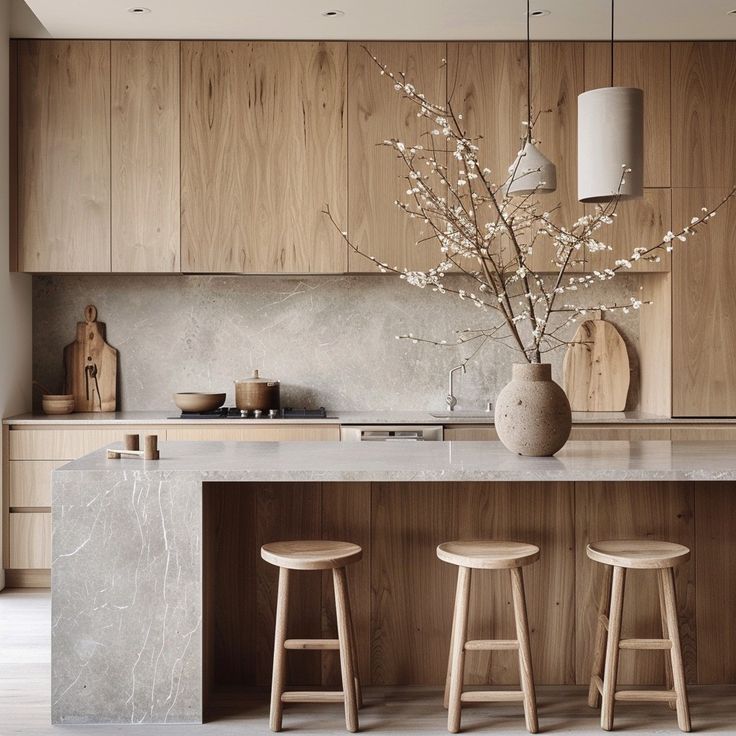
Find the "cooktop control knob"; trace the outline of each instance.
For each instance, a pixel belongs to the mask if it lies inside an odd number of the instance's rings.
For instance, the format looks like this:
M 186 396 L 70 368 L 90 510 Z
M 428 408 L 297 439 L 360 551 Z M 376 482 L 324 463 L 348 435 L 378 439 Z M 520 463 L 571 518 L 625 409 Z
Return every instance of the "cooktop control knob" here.
M 241 409 L 240 412 L 241 417 L 247 417 L 248 414 L 247 410 L 243 409 Z
M 276 418 L 278 414 L 278 410 L 274 409 L 270 409 L 268 414 L 269 418 Z
M 256 418 L 260 418 L 262 415 L 262 410 L 258 409 L 254 410 L 254 417 Z

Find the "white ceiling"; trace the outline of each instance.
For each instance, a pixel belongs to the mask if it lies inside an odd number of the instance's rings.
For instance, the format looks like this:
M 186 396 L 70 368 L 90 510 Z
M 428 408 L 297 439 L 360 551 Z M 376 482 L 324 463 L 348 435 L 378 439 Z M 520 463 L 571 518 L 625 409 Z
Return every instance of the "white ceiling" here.
M 281 39 L 514 39 L 524 38 L 526 0 L 25 0 L 40 22 L 34 25 L 28 18 L 11 24 L 12 36 L 43 36 L 83 38 L 203 38 Z M 736 0 L 616 0 L 617 39 L 736 39 L 736 15 L 727 15 L 727 10 L 736 9 Z M 532 37 L 543 39 L 604 39 L 610 34 L 610 0 L 532 0 L 531 8 L 551 10 L 550 15 L 532 20 Z M 138 16 L 126 11 L 133 5 L 147 6 L 152 12 Z M 344 16 L 328 19 L 320 13 L 329 9 L 343 9 Z M 22 12 L 11 15 L 23 19 Z

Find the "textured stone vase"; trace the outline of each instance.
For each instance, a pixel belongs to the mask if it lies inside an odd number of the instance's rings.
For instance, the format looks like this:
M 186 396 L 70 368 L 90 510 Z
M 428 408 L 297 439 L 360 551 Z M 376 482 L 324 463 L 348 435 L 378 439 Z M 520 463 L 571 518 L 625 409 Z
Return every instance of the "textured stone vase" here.
M 551 456 L 565 445 L 571 430 L 571 408 L 565 392 L 551 377 L 551 366 L 547 364 L 534 364 L 525 363 L 512 365 L 512 380 L 502 389 L 497 398 L 495 412 L 495 427 L 501 442 L 512 452 L 527 456 Z

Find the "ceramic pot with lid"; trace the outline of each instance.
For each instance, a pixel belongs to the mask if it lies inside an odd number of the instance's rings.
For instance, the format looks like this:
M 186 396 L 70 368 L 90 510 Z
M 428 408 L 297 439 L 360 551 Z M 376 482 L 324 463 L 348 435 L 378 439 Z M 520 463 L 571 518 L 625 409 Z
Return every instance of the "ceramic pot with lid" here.
M 250 378 L 235 380 L 235 399 L 236 407 L 240 410 L 250 411 L 259 410 L 267 412 L 271 409 L 280 409 L 280 386 L 279 381 L 260 377 L 258 370 L 254 370 Z

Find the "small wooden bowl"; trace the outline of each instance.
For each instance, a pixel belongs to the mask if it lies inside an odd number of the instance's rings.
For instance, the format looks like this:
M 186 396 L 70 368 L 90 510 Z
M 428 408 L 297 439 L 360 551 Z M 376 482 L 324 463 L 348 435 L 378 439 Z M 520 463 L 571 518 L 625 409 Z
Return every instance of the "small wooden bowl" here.
M 221 407 L 226 398 L 226 393 L 174 393 L 174 402 L 178 408 L 187 413 L 201 413 L 213 411 Z
M 62 395 L 44 394 L 42 397 L 42 409 L 45 414 L 50 415 L 68 414 L 74 411 L 74 396 L 69 394 Z

